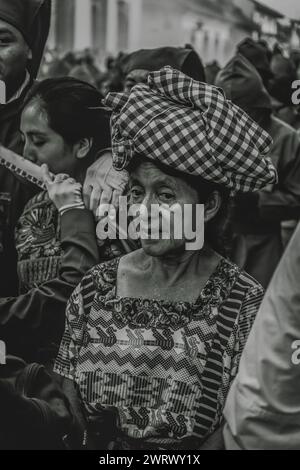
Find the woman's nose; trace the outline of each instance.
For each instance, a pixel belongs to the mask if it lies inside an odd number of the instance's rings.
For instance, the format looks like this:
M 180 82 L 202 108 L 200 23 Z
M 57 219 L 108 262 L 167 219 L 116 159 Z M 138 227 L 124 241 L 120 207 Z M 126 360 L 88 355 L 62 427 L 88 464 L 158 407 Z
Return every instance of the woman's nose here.
M 153 204 L 155 204 L 155 202 L 154 198 L 152 194 L 148 194 L 147 196 L 146 194 L 142 203 L 148 211 L 150 211 Z
M 37 161 L 37 158 L 35 153 L 31 146 L 27 143 L 25 143 L 23 153 L 24 158 L 34 163 L 38 162 Z
M 154 210 L 153 205 L 158 203 L 154 199 L 153 195 L 146 195 L 141 205 L 140 212 L 141 217 L 144 222 L 150 225 L 151 223 L 152 211 Z

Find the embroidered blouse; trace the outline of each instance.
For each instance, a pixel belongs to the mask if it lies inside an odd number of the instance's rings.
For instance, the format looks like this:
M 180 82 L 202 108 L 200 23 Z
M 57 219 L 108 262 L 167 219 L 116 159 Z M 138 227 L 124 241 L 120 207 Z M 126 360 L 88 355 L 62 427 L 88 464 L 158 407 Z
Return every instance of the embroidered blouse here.
M 68 303 L 65 330 L 54 370 L 59 374 L 74 381 L 77 385 L 88 416 L 92 416 L 104 409 L 112 409 L 118 415 L 118 422 L 124 436 L 141 441 L 159 436 L 175 443 L 177 448 L 189 439 L 193 439 L 200 443 L 220 426 L 225 400 L 231 384 L 236 374 L 240 357 L 256 314 L 263 297 L 263 289 L 257 282 L 231 262 L 222 259 L 202 290 L 195 303 L 162 301 L 133 298 L 121 298 L 117 296 L 116 282 L 119 262 L 119 258 L 94 267 L 84 278 L 75 290 Z M 169 446 L 161 444 L 163 449 Z

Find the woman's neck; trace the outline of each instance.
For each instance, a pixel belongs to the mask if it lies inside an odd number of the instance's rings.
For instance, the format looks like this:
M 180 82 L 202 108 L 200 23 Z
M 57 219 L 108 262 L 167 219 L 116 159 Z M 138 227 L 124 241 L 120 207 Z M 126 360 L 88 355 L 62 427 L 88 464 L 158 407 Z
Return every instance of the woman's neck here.
M 209 247 L 203 247 L 203 249 L 196 251 L 180 251 L 159 257 L 148 256 L 148 261 L 152 269 L 156 276 L 156 280 L 158 283 L 162 282 L 166 285 L 173 285 L 181 282 L 181 280 L 185 278 L 188 270 L 198 270 L 199 264 L 203 265 L 204 269 L 209 265 L 213 252 Z
M 150 258 L 157 260 L 155 261 L 159 263 L 166 266 L 170 266 L 171 269 L 173 266 L 177 266 L 180 264 L 189 262 L 190 259 L 200 253 L 198 252 L 200 251 L 174 251 L 176 252 L 169 253 L 166 255 L 159 257 L 152 257 Z
M 184 263 L 188 263 L 193 257 L 203 256 L 205 257 L 210 256 L 213 252 L 210 246 L 206 244 L 201 250 L 195 250 L 197 251 L 189 250 L 184 249 L 171 252 L 160 257 L 155 257 L 148 256 L 151 258 L 156 259 L 160 263 L 164 265 L 172 267 L 172 266 Z
M 208 247 L 204 247 L 201 251 L 193 251 L 172 253 L 161 257 L 155 257 L 148 255 L 141 249 L 136 252 L 126 256 L 121 259 L 119 266 L 117 285 L 117 296 L 124 297 L 141 298 L 162 300 L 194 302 L 198 297 L 202 289 L 210 276 L 214 271 L 220 260 L 220 256 Z
M 82 169 L 83 168 L 79 169 L 75 169 L 74 171 L 74 175 L 71 176 L 78 182 L 82 184 L 84 183 L 86 175 L 86 169 Z

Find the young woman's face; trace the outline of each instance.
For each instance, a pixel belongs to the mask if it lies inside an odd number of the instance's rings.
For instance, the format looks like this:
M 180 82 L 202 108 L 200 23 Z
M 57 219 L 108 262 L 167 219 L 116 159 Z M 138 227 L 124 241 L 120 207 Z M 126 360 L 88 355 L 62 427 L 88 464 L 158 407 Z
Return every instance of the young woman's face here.
M 129 192 L 130 196 L 130 205 L 135 204 L 147 209 L 145 218 L 148 218 L 148 232 L 149 239 L 141 238 L 142 247 L 146 253 L 152 256 L 162 256 L 185 250 L 186 239 L 184 229 L 181 239 L 175 234 L 175 230 L 181 219 L 182 227 L 189 216 L 184 210 L 184 205 L 189 205 L 193 213 L 198 201 L 198 195 L 195 189 L 191 188 L 186 182 L 179 178 L 167 175 L 150 162 L 143 162 L 130 176 Z M 159 226 L 159 239 L 153 239 L 150 234 L 150 230 L 153 226 L 156 231 Z M 168 223 L 168 208 L 174 208 L 179 218 L 171 217 Z M 157 217 L 155 211 L 158 207 L 163 208 L 167 217 L 163 216 Z M 162 234 L 166 235 L 169 226 L 169 232 L 165 240 Z M 164 220 L 167 225 L 162 225 Z M 151 211 L 154 205 L 154 212 Z
M 73 177 L 77 166 L 75 147 L 66 143 L 62 136 L 57 133 L 49 127 L 48 117 L 46 112 L 43 108 L 38 100 L 34 100 L 26 106 L 21 117 L 21 124 L 20 128 L 24 141 L 24 148 L 23 157 L 38 165 L 47 164 L 51 172 L 55 174 L 61 173 L 65 173 Z

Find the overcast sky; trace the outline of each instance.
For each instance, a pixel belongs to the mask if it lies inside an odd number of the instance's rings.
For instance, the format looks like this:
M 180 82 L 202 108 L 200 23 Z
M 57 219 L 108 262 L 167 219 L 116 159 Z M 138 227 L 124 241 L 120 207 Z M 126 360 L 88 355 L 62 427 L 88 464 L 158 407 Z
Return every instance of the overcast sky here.
M 291 18 L 295 18 L 300 19 L 300 0 L 259 0 L 260 2 L 265 4 L 277 10 L 287 16 Z

